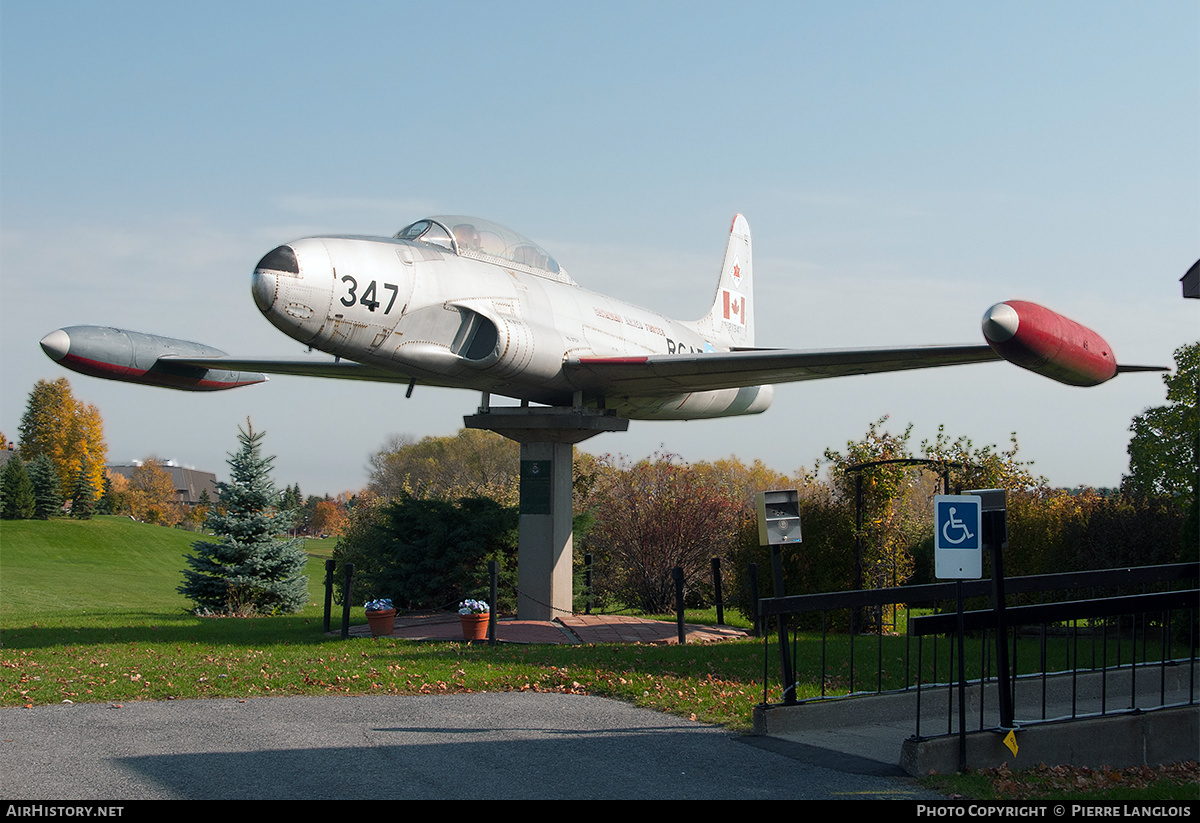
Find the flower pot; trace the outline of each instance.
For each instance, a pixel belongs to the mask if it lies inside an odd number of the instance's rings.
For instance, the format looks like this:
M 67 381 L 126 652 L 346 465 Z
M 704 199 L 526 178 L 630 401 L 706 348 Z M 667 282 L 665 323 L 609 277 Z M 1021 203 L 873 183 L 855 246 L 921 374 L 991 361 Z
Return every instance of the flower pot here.
M 388 636 L 392 636 L 394 628 L 395 609 L 381 611 L 369 611 L 365 612 L 371 631 L 372 637 Z
M 460 615 L 460 621 L 464 637 L 467 641 L 476 640 L 485 640 L 487 637 L 489 614 L 485 613 L 481 614 L 474 614 Z

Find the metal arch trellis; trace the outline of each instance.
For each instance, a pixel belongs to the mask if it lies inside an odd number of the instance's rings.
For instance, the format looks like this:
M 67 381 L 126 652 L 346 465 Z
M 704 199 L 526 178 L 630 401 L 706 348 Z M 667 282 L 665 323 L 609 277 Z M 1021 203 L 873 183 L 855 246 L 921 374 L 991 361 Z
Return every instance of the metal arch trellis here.
M 855 572 L 854 589 L 863 590 L 863 566 L 862 562 L 863 548 L 863 498 L 862 471 L 885 465 L 896 465 L 937 466 L 942 479 L 943 493 L 950 494 L 950 469 L 963 469 L 967 464 L 931 459 L 905 458 L 893 458 L 859 463 L 846 467 L 843 471 L 855 474 Z M 862 624 L 861 612 L 857 609 L 852 615 L 851 631 L 855 633 Z

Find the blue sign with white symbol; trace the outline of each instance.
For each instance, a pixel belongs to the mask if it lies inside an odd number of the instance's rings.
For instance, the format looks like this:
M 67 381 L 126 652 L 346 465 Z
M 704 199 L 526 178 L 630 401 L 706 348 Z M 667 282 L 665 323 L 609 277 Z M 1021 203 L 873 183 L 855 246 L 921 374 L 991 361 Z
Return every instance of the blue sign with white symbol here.
M 937 578 L 962 579 L 978 578 L 982 576 L 982 499 L 975 495 L 936 495 L 934 499 L 935 511 L 935 574 Z

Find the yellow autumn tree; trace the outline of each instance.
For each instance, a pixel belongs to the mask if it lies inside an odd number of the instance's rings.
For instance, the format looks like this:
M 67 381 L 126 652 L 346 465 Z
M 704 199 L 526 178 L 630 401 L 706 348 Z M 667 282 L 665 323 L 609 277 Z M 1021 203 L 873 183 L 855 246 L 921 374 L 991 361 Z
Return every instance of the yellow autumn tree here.
M 107 449 L 103 436 L 103 423 L 98 409 L 95 405 L 78 403 L 73 421 L 74 427 L 70 439 L 73 444 L 69 457 L 65 462 L 65 470 L 72 472 L 72 483 L 76 482 L 80 474 L 85 474 L 93 488 L 102 490 L 107 458 Z
M 145 522 L 173 526 L 183 518 L 183 508 L 178 501 L 178 495 L 169 473 L 162 466 L 162 461 L 149 457 L 133 470 L 129 483 L 130 505 L 134 517 Z
M 128 479 L 118 472 L 106 471 L 107 497 L 108 495 L 110 513 L 123 515 L 132 513 L 130 484 Z
M 463 428 L 453 437 L 426 437 L 418 441 L 406 436 L 392 437 L 381 451 L 371 456 L 370 491 L 385 499 L 398 499 L 404 496 L 432 499 L 454 500 L 463 497 L 486 497 L 506 505 L 516 505 L 519 494 L 519 444 L 490 432 Z
M 747 465 L 734 455 L 726 458 L 710 462 L 699 462 L 692 466 L 711 483 L 725 485 L 734 489 L 745 510 L 753 513 L 756 508 L 756 499 L 759 492 L 787 489 L 807 489 L 817 482 L 805 470 L 798 471 L 795 477 L 790 477 L 769 467 L 758 459 Z
M 103 488 L 107 450 L 103 437 L 103 426 L 99 410 L 93 405 L 87 405 L 75 399 L 65 377 L 54 381 L 39 380 L 30 394 L 25 412 L 19 427 L 22 459 L 28 461 L 42 455 L 48 457 L 55 469 L 62 489 L 69 490 L 76 486 L 83 470 L 95 489 Z
M 346 508 L 341 502 L 333 500 L 322 500 L 314 506 L 311 522 L 311 527 L 314 534 L 337 536 L 343 534 L 348 523 L 348 516 Z

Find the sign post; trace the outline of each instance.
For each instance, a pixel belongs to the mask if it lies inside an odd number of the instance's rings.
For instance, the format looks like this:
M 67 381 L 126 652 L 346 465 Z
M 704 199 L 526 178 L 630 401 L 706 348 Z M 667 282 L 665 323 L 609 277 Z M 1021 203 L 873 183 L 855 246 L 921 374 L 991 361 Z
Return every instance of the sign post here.
M 993 608 L 996 619 L 997 676 L 1001 728 L 1014 728 L 1014 704 L 1008 654 L 1008 632 L 1005 614 L 1005 577 L 1002 554 L 1007 547 L 1006 494 L 1005 489 L 986 489 L 967 492 L 980 498 L 983 516 L 983 543 L 990 555 L 993 595 Z
M 940 579 L 954 579 L 956 583 L 958 652 L 959 664 L 959 750 L 960 770 L 966 763 L 965 673 L 964 602 L 962 583 L 963 579 L 977 579 L 982 576 L 982 503 L 980 497 L 973 495 L 935 495 L 935 576 Z
M 776 598 L 785 596 L 780 546 L 802 542 L 798 492 L 794 490 L 762 491 L 755 496 L 761 546 L 771 546 Z M 791 705 L 796 702 L 795 683 L 787 640 L 789 624 L 786 614 L 779 614 L 778 625 L 782 672 L 784 683 L 783 699 L 785 704 Z

